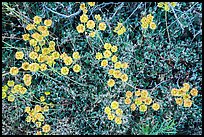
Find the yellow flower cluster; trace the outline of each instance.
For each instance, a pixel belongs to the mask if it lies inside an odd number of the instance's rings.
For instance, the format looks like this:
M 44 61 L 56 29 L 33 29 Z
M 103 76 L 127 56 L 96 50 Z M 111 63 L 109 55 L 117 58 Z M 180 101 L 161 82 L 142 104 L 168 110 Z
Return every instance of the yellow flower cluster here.
M 119 103 L 117 101 L 113 101 L 111 104 L 111 108 L 108 106 L 105 107 L 104 111 L 107 115 L 108 119 L 112 121 L 114 120 L 116 124 L 122 124 L 122 117 L 123 111 L 120 107 L 119 109 Z
M 184 83 L 183 85 L 184 86 L 179 89 L 173 88 L 171 91 L 171 95 L 177 97 L 176 99 L 175 97 L 176 104 L 178 104 L 180 106 L 184 105 L 184 107 L 191 107 L 193 102 L 191 99 L 191 96 L 197 96 L 198 94 L 198 90 L 195 88 L 193 88 L 190 90 L 190 86 L 188 83 Z M 189 89 L 190 91 L 189 93 Z
M 148 16 L 142 18 L 140 22 L 143 23 L 141 25 L 143 29 L 148 29 L 146 28 L 150 27 L 150 29 L 155 30 L 157 26 L 156 25 L 153 21 L 153 17 L 154 18 L 151 14 L 146 15 Z
M 72 54 L 72 57 L 69 56 L 64 52 L 64 53 L 60 55 L 60 58 L 64 61 L 65 65 L 71 65 L 73 62 L 73 60 L 74 58 L 74 63 L 75 62 L 80 59 L 80 57 L 79 52 L 75 52 Z M 73 69 L 73 71 L 77 73 L 80 72 L 81 68 L 82 67 L 78 64 L 74 64 Z M 64 75 L 68 75 L 69 71 L 69 68 L 67 67 L 62 67 L 61 70 L 61 74 Z M 72 60 L 72 58 L 73 56 L 73 58 Z
M 114 30 L 112 31 L 118 34 L 119 35 L 121 35 L 126 32 L 126 28 L 122 25 L 124 24 L 118 22 L 118 23 Z
M 149 104 L 150 106 L 152 102 L 152 98 L 149 95 L 148 91 L 146 90 L 141 90 L 143 91 L 138 90 L 136 91 L 135 92 L 133 96 L 133 92 L 129 91 L 126 92 L 125 97 L 126 97 L 124 101 L 124 102 L 126 105 L 130 105 L 130 107 L 131 111 L 135 111 L 136 110 L 136 106 L 140 107 L 139 108 L 139 111 L 142 112 L 143 112 L 147 111 L 147 107 Z M 152 105 L 152 109 L 156 111 L 159 110 L 160 106 L 158 103 L 153 103 Z
M 104 47 L 105 51 L 104 50 L 103 54 L 99 52 L 97 52 L 95 57 L 96 57 L 97 61 L 98 60 L 104 59 L 101 62 L 101 66 L 103 67 L 107 67 L 109 61 L 113 62 L 113 65 L 114 69 L 109 69 L 108 73 L 111 77 L 112 76 L 117 79 L 121 79 L 124 83 L 125 82 L 128 80 L 128 75 L 124 73 L 123 73 L 119 70 L 117 69 L 124 69 L 128 68 L 128 64 L 126 62 L 122 63 L 119 60 L 118 62 L 118 57 L 116 55 L 112 55 L 118 50 L 117 46 L 113 46 L 109 43 L 105 43 L 103 47 Z M 113 87 L 115 84 L 115 83 L 114 79 L 109 79 L 107 83 L 109 87 Z
M 43 127 L 42 124 L 43 122 L 44 124 L 45 118 L 43 114 L 49 110 L 49 108 L 46 104 L 44 107 L 42 107 L 39 105 L 35 105 L 35 106 L 32 110 L 28 105 L 25 109 L 24 112 L 25 112 L 29 115 L 26 118 L 26 122 L 32 122 L 37 126 L 35 127 L 40 128 L 42 126 L 43 133 L 44 132 L 46 133 L 49 132 L 51 128 L 50 125 L 46 124 Z
M 95 37 L 95 35 L 97 31 L 98 28 L 99 30 L 104 31 L 106 29 L 106 25 L 105 22 L 101 22 L 101 18 L 100 14 L 98 14 L 94 15 L 95 21 L 93 20 L 89 20 L 87 13 L 88 11 L 86 7 L 85 3 L 83 3 L 80 5 L 80 9 L 84 12 L 83 13 L 80 17 L 80 20 L 81 24 L 78 24 L 78 26 L 76 28 L 79 34 L 80 33 L 84 33 L 87 27 L 89 30 L 88 32 L 90 37 Z M 90 6 L 94 6 L 95 4 L 95 2 L 88 2 L 89 7 Z M 98 26 L 98 27 L 96 30 L 95 27 Z M 98 23 L 95 23 L 96 22 Z
M 15 99 L 15 94 L 20 94 L 22 95 L 26 93 L 27 89 L 28 88 L 23 87 L 22 85 L 18 84 L 15 85 L 15 82 L 13 80 L 9 80 L 7 83 L 7 85 L 2 86 L 2 99 L 5 99 L 7 96 L 7 100 L 10 102 L 13 102 Z M 9 91 L 9 92 L 6 91 L 10 90 Z M 6 95 L 9 94 L 8 96 Z
M 32 76 L 29 74 L 25 74 L 23 78 L 24 83 L 26 86 L 30 86 L 32 82 Z
M 170 9 L 169 3 L 172 7 L 175 7 L 177 4 L 177 2 L 160 2 L 156 5 L 160 8 L 162 8 L 166 11 L 169 11 Z

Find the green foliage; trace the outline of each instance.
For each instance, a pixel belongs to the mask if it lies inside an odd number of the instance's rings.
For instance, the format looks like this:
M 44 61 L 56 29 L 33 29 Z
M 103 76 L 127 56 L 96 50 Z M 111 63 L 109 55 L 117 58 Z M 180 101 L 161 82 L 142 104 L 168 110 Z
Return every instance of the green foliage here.
M 14 66 L 21 67 L 22 62 L 15 59 L 15 55 L 16 51 L 23 51 L 26 56 L 33 49 L 28 43 L 22 40 L 22 35 L 27 32 L 25 21 L 32 20 L 34 16 L 38 15 L 44 19 L 52 19 L 53 23 L 49 30 L 52 32 L 49 39 L 55 41 L 57 46 L 56 50 L 61 53 L 66 52 L 70 57 L 74 51 L 78 51 L 81 57 L 79 63 L 82 67 L 80 73 L 74 73 L 71 68 L 68 76 L 62 76 L 57 73 L 65 65 L 61 62 L 56 62 L 54 70 L 43 72 L 31 73 L 33 78 L 32 83 L 26 94 L 16 96 L 15 102 L 8 102 L 7 98 L 2 99 L 2 134 L 16 134 L 20 135 L 27 134 L 35 134 L 39 129 L 32 124 L 25 121 L 27 115 L 24 111 L 25 107 L 39 105 L 39 98 L 43 95 L 45 91 L 51 91 L 50 95 L 46 97 L 46 103 L 54 103 L 54 107 L 49 109 L 45 116 L 46 122 L 51 125 L 50 135 L 70 135 L 74 134 L 79 135 L 85 134 L 92 135 L 117 135 L 121 134 L 142 135 L 202 135 L 202 129 L 202 49 L 202 3 L 198 2 L 179 2 L 172 12 L 172 10 L 168 11 L 166 15 L 164 10 L 157 7 L 157 2 L 96 2 L 95 7 L 89 7 L 87 15 L 93 20 L 95 14 L 100 14 L 107 25 L 106 31 L 100 31 L 99 34 L 103 42 L 107 42 L 118 46 L 118 50 L 116 53 L 121 62 L 127 62 L 130 66 L 123 71 L 128 75 L 128 81 L 124 83 L 118 80 L 113 88 L 107 87 L 107 82 L 110 77 L 107 69 L 102 68 L 99 61 L 95 58 L 96 53 L 102 51 L 103 45 L 98 37 L 91 38 L 86 34 L 79 34 L 76 29 L 77 25 L 80 24 L 80 18 L 82 11 L 78 12 L 80 4 L 73 2 L 2 2 L 2 86 L 6 85 L 8 80 L 13 80 L 18 84 L 23 83 L 23 75 L 25 71 L 20 70 L 20 74 L 14 77 L 9 74 L 10 68 Z M 140 113 L 138 106 L 135 112 L 130 111 L 129 106 L 124 104 L 125 92 L 129 90 L 133 92 L 138 89 L 147 89 L 154 102 L 158 102 L 161 106 L 158 111 L 153 111 L 150 105 L 145 113 Z M 170 92 L 172 88 L 181 88 L 185 82 L 198 89 L 198 96 L 192 97 L 193 103 L 191 107 L 187 108 L 177 105 Z M 108 120 L 104 110 L 106 106 L 110 105 L 113 100 L 117 100 L 123 111 L 123 123 L 119 126 L 113 121 Z M 140 19 L 150 13 L 154 16 L 154 22 L 158 25 L 155 30 L 148 29 L 146 30 L 142 29 Z M 125 33 L 119 36 L 113 31 L 119 21 L 127 28 Z

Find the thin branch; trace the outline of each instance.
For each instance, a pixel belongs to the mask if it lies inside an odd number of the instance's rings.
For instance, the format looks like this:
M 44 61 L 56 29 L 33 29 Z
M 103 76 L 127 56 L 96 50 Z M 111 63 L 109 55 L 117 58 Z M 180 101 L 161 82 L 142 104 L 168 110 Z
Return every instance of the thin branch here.
M 180 25 L 182 29 L 183 32 L 184 30 L 183 25 L 181 23 L 178 19 L 178 18 L 175 12 L 173 7 L 172 7 L 170 3 L 167 4 L 171 7 L 171 8 L 177 21 Z
M 80 9 L 75 13 L 72 14 L 68 16 L 57 12 L 52 10 L 52 9 L 49 8 L 45 5 L 43 5 L 46 9 L 64 18 L 70 18 L 75 16 L 81 13 L 81 9 Z

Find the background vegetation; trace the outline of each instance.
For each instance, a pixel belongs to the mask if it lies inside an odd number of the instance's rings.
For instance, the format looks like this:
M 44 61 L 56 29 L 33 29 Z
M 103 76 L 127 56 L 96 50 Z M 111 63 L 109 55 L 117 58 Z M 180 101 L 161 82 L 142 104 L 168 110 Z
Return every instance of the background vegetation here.
M 53 40 L 57 42 L 58 50 L 71 54 L 75 51 L 79 52 L 81 56 L 80 63 L 82 68 L 79 74 L 71 71 L 68 75 L 69 79 L 52 72 L 48 72 L 44 75 L 37 73 L 33 74 L 32 84 L 27 91 L 34 93 L 35 97 L 38 98 L 46 91 L 50 91 L 51 95 L 47 99 L 48 103 L 52 102 L 55 106 L 49 110 L 46 119 L 51 126 L 51 130 L 48 134 L 135 134 L 139 135 L 148 134 L 183 134 L 187 135 L 202 134 L 202 52 L 202 3 L 196 2 L 179 2 L 175 8 L 167 13 L 167 21 L 165 18 L 165 11 L 157 7 L 157 2 L 110 2 L 106 3 L 96 2 L 95 6 L 89 9 L 87 14 L 91 19 L 94 14 L 100 14 L 107 25 L 106 31 L 101 34 L 102 40 L 110 43 L 119 47 L 117 53 L 121 61 L 128 62 L 129 66 L 125 71 L 129 78 L 127 83 L 120 84 L 119 81 L 114 88 L 110 89 L 107 85 L 108 76 L 106 71 L 100 66 L 100 62 L 95 59 L 95 53 L 102 50 L 102 45 L 99 38 L 92 38 L 77 32 L 76 27 L 80 22 L 79 18 L 82 13 L 79 9 L 80 3 L 69 2 L 2 2 L 2 85 L 6 84 L 8 80 L 14 79 L 12 75 L 7 74 L 12 66 L 16 66 L 21 67 L 21 62 L 15 59 L 15 52 L 22 48 L 26 48 L 27 44 L 22 40 L 22 36 L 25 32 L 25 24 L 23 20 L 33 19 L 36 14 L 44 19 L 52 19 L 54 25 L 49 29 L 52 32 Z M 161 104 L 161 110 L 156 112 L 149 110 L 143 114 L 137 111 L 132 112 L 128 109 L 124 109 L 124 120 L 122 125 L 118 125 L 113 122 L 108 120 L 103 108 L 108 105 L 114 100 L 118 100 L 122 106 L 123 102 L 126 90 L 135 91 L 136 88 L 147 89 L 151 94 L 151 96 Z M 25 121 L 25 114 L 24 110 L 26 106 L 35 106 L 36 104 L 21 97 L 17 97 L 11 104 L 7 99 L 2 100 L 2 134 L 35 134 L 37 129 Z M 191 108 L 178 107 L 170 93 L 171 88 L 179 88 L 186 82 L 199 90 L 198 94 Z M 145 32 L 141 29 L 140 19 L 150 13 L 154 16 L 154 21 L 157 25 L 156 31 L 149 29 Z M 122 22 L 127 30 L 123 35 L 119 36 L 112 32 L 118 22 Z M 15 81 L 22 82 L 22 75 L 15 76 Z M 31 100 L 37 100 L 32 96 L 24 95 Z M 31 49 L 27 48 L 22 51 L 28 52 Z M 60 70 L 58 64 L 55 69 Z

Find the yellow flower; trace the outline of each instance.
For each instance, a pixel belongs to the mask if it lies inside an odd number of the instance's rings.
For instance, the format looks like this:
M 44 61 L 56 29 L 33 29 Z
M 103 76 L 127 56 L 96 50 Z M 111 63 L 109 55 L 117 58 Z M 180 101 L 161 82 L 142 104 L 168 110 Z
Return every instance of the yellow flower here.
M 112 54 L 110 50 L 105 50 L 103 53 L 104 58 L 109 58 Z
M 127 105 L 131 103 L 131 99 L 130 98 L 126 98 L 124 101 L 125 104 Z
M 23 40 L 26 41 L 30 39 L 30 34 L 26 34 L 22 35 Z
M 128 63 L 124 62 L 126 63 L 121 63 L 121 68 L 125 69 L 128 68 Z
M 142 100 L 140 98 L 136 98 L 135 100 L 135 104 L 138 106 L 142 104 Z
M 77 64 L 76 63 L 73 67 L 73 71 L 78 73 L 81 69 L 81 66 Z
M 188 94 L 184 94 L 183 97 L 184 100 L 189 99 L 192 97 Z
M 121 62 L 119 61 L 118 63 L 117 61 L 114 65 L 115 70 L 116 69 L 120 69 L 121 67 Z
M 95 26 L 95 22 L 93 20 L 89 20 L 86 25 L 88 27 L 86 28 L 93 29 Z
M 160 105 L 158 103 L 154 103 L 152 106 L 153 110 L 157 111 L 158 109 L 159 111 Z
M 50 41 L 49 43 L 49 47 L 55 46 L 57 44 L 53 41 Z
M 117 46 L 112 46 L 111 49 L 112 52 L 117 52 Z
M 45 64 L 41 64 L 40 66 L 40 70 L 43 71 L 47 70 L 47 65 Z
M 42 132 L 41 131 L 37 131 L 35 135 L 42 135 Z
M 51 94 L 49 93 L 51 92 L 47 91 L 43 93 L 46 95 L 46 96 Z
M 36 127 L 39 128 L 41 127 L 41 122 L 36 122 Z
M 198 94 L 198 90 L 196 88 L 192 88 L 194 89 L 191 89 L 190 94 L 193 96 L 197 96 Z
M 31 63 L 29 66 L 29 70 L 32 72 L 37 72 L 39 69 L 39 64 L 35 63 Z
M 3 93 L 4 92 L 8 91 L 8 86 L 6 85 L 5 84 L 2 88 Z
M 39 105 L 35 105 L 34 110 L 34 111 L 39 112 L 42 110 L 41 106 Z
M 122 124 L 122 120 L 121 117 L 115 117 L 115 123 L 118 124 Z
M 29 116 L 26 117 L 26 122 L 31 122 L 31 117 Z
M 76 28 L 79 33 L 83 33 L 85 30 L 85 28 L 83 24 L 79 24 Z
M 144 101 L 146 105 L 150 105 L 152 102 L 152 98 L 151 97 L 147 97 Z
M 47 27 L 45 26 L 38 26 L 37 30 L 38 28 L 38 31 L 42 32 L 47 31 Z
M 94 16 L 97 21 L 100 21 L 101 20 L 101 16 L 98 14 Z
M 163 7 L 164 3 L 165 2 L 160 2 L 156 5 L 160 8 Z
M 157 25 L 153 22 L 150 23 L 150 28 L 154 30 L 155 30 L 157 26 L 155 26 Z
M 121 70 L 115 70 L 113 75 L 115 79 L 116 78 L 121 78 L 119 77 L 123 74 L 119 71 Z
M 115 81 L 113 79 L 109 79 L 107 83 L 109 87 L 113 87 L 115 85 Z
M 102 67 L 106 67 L 108 65 L 108 61 L 106 60 L 102 60 L 101 65 Z
M 46 112 L 50 111 L 49 110 L 49 105 L 48 107 L 47 105 L 43 107 L 43 111 Z
M 48 132 L 49 132 L 51 128 L 50 125 L 46 124 L 42 127 L 43 132 L 47 133 Z
M 64 63 L 67 65 L 71 65 L 73 61 L 71 57 L 64 57 Z
M 136 105 L 134 104 L 132 104 L 130 105 L 131 111 L 135 111 L 136 109 Z
M 115 117 L 115 115 L 110 113 L 108 115 L 108 119 L 111 120 L 113 120 Z
M 133 93 L 131 91 L 127 91 L 126 94 L 127 99 L 128 98 L 132 97 Z
M 128 75 L 126 74 L 122 74 L 120 77 L 120 79 L 124 82 L 126 82 L 128 79 Z
M 117 62 L 117 56 L 115 54 L 114 56 L 112 56 L 111 60 L 113 61 L 111 62 L 115 62 L 113 63 Z
M 173 96 L 177 96 L 178 94 L 178 89 L 174 88 L 171 90 L 171 95 Z
M 144 112 L 147 110 L 147 106 L 143 104 L 141 106 L 140 104 L 139 111 Z
M 42 18 L 38 16 L 35 16 L 34 19 L 34 23 L 39 24 L 40 24 L 40 23 L 42 20 Z
M 34 49 L 35 52 L 39 52 L 40 48 L 39 46 L 35 46 Z
M 41 96 L 40 99 L 41 102 L 44 102 L 45 100 L 45 96 Z
M 116 101 L 113 101 L 111 104 L 111 108 L 115 110 L 118 109 L 119 105 L 120 104 Z
M 143 17 L 140 22 L 143 24 L 146 23 L 147 25 L 147 18 L 145 17 Z
M 49 27 L 50 26 L 52 25 L 52 20 L 50 19 L 48 19 L 44 21 L 44 24 Z
M 89 34 L 90 37 L 95 37 L 95 32 L 93 31 L 92 30 Z
M 25 87 L 21 87 L 19 91 L 20 94 L 25 94 L 27 90 Z
M 147 29 L 148 28 L 148 24 L 146 23 L 142 23 L 141 26 L 143 29 Z
M 154 17 L 150 14 L 148 14 L 147 17 L 147 23 L 151 23 L 152 22 Z
M 119 117 L 120 116 L 123 114 L 123 110 L 119 108 L 117 110 L 116 108 L 116 113 Z
M 14 90 L 17 91 L 19 91 L 22 87 L 22 85 L 18 84 L 14 86 Z
M 30 51 L 29 57 L 33 60 L 37 59 L 38 57 L 38 53 L 37 53 L 33 51 L 31 53 Z
M 164 9 L 165 11 L 169 11 L 170 9 L 169 5 L 166 3 L 164 5 Z
M 12 67 L 11 66 L 10 71 L 9 73 L 14 76 L 18 74 L 19 70 L 17 67 Z
M 190 99 L 186 99 L 185 101 L 184 99 L 184 107 L 191 107 L 192 105 L 192 101 Z
M 13 94 L 9 94 L 8 99 L 8 101 L 13 102 L 15 100 L 15 96 Z
M 135 96 L 140 96 L 141 94 L 140 90 L 136 91 L 135 92 Z
M 23 80 L 26 81 L 31 81 L 32 80 L 32 76 L 30 74 L 26 74 L 23 76 Z
M 183 99 L 181 98 L 177 98 L 175 99 L 176 103 L 177 104 L 181 106 L 183 103 Z
M 191 86 L 187 83 L 184 83 L 183 86 L 186 92 L 189 91 L 190 87 Z
M 86 9 L 86 8 L 82 10 L 84 15 L 85 14 L 89 11 Z
M 31 111 L 30 107 L 28 107 L 30 106 L 26 107 L 24 111 L 28 113 Z
M 95 4 L 95 2 L 89 2 L 87 3 L 91 6 L 94 6 Z
M 9 87 L 13 87 L 15 83 L 13 80 L 8 80 L 7 84 Z
M 80 16 L 80 20 L 82 23 L 86 23 L 88 20 L 88 16 L 85 14 L 84 14 Z
M 147 97 L 148 95 L 148 91 L 146 90 L 142 90 L 141 93 L 141 97 Z
M 58 59 L 60 56 L 59 52 L 55 51 L 51 54 L 51 55 L 53 59 Z
M 45 37 L 49 35 L 49 31 L 43 31 L 42 34 L 43 37 Z
M 24 55 L 25 54 L 21 51 L 17 52 L 16 51 L 15 57 L 17 60 L 22 59 L 23 59 Z
M 171 2 L 171 4 L 174 8 L 177 4 L 176 2 Z
M 2 99 L 6 98 L 7 95 L 5 91 L 4 93 L 2 90 Z
M 11 94 L 12 93 L 14 94 L 18 92 L 13 88 L 11 90 Z
M 28 24 L 26 27 L 27 30 L 33 30 L 35 27 L 35 25 L 33 24 Z
M 109 75 L 113 75 L 114 73 L 114 69 L 111 69 L 108 71 Z
M 28 62 L 24 62 L 23 64 L 22 62 L 22 68 L 25 70 L 29 70 L 29 63 Z
M 96 59 L 99 60 L 103 58 L 103 57 L 102 53 L 98 52 L 96 54 Z
M 80 57 L 79 52 L 74 52 L 72 55 L 73 58 L 76 59 L 80 59 Z
M 29 39 L 29 43 L 30 45 L 35 47 L 37 45 L 37 41 L 35 39 L 31 39 L 30 41 Z
M 101 22 L 100 24 L 99 22 L 99 30 L 105 31 L 104 30 L 106 29 L 106 25 L 105 22 Z
M 46 61 L 47 57 L 46 55 L 40 54 L 39 55 L 37 59 L 39 63 L 40 62 L 41 63 Z
M 109 43 L 105 43 L 104 46 L 105 49 L 108 50 L 112 48 L 112 45 Z
M 104 110 L 106 114 L 110 114 L 111 112 L 111 108 L 107 106 L 106 106 Z
M 80 5 L 80 9 L 83 10 L 86 8 L 85 3 L 83 3 Z
M 64 75 L 68 75 L 69 71 L 70 70 L 66 67 L 62 67 L 61 70 L 61 74 Z

